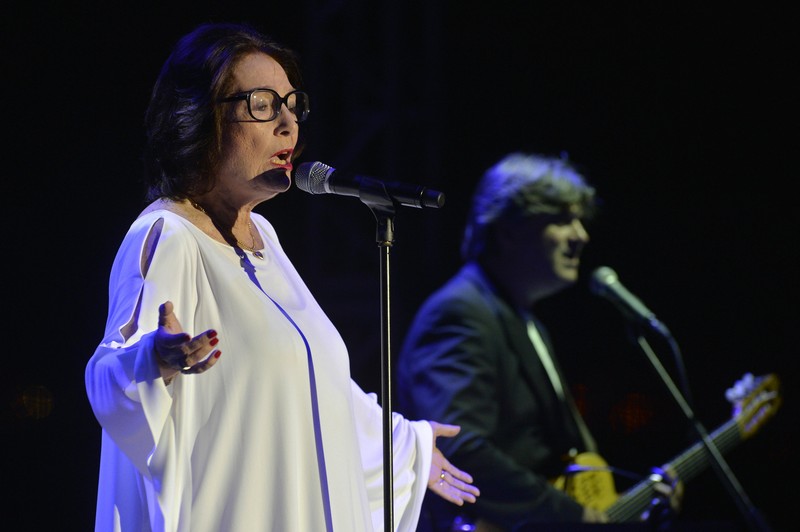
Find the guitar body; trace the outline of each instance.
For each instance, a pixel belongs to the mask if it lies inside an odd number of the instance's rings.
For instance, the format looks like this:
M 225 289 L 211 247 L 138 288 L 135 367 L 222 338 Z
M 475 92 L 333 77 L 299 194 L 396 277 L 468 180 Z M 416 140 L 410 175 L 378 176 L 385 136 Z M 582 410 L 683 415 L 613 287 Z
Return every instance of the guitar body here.
M 569 475 L 562 475 L 553 481 L 553 485 L 566 493 L 582 505 L 604 511 L 617 501 L 619 496 L 616 490 L 613 475 L 606 461 L 598 453 L 579 453 L 572 461 L 573 467 L 585 470 Z

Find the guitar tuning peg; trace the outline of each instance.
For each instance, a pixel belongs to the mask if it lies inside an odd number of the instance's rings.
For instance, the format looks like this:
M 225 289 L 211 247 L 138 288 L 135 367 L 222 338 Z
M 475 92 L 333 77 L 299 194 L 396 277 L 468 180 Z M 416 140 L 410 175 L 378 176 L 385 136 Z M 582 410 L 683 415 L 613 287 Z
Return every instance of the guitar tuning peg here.
M 725 392 L 725 396 L 726 400 L 732 403 L 736 402 L 737 398 L 736 398 L 734 389 L 732 388 L 728 388 Z
M 730 388 L 726 389 L 725 396 L 728 401 L 732 403 L 740 401 L 745 397 L 753 390 L 755 383 L 755 378 L 752 373 L 747 372 Z

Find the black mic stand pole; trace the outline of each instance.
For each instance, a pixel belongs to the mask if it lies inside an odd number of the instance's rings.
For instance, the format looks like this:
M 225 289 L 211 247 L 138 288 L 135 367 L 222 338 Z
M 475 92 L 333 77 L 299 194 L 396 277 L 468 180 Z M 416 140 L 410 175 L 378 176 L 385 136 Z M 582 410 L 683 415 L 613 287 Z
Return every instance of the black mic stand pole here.
M 711 457 L 710 461 L 720 479 L 737 505 L 752 531 L 767 532 L 771 530 L 758 511 L 752 504 L 743 489 L 716 446 L 711 440 L 701 421 L 697 420 L 691 407 L 683 396 L 643 335 L 640 332 L 637 336 L 637 342 L 662 380 L 700 438 Z M 671 336 L 666 339 L 672 342 Z
M 394 532 L 393 480 L 392 411 L 392 390 L 390 324 L 390 253 L 394 240 L 394 217 L 396 204 L 380 181 L 362 178 L 361 187 L 359 194 L 361 201 L 371 209 L 377 221 L 376 240 L 380 249 L 381 326 L 382 396 L 381 404 L 383 415 L 383 468 L 384 490 L 384 532 Z

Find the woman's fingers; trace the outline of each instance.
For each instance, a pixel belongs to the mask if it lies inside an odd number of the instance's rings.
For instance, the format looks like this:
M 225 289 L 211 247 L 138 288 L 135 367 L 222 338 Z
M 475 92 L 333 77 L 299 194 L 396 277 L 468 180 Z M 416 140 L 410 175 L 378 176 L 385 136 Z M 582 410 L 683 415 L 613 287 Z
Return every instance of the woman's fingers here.
M 457 505 L 461 506 L 465 502 L 475 502 L 480 493 L 476 487 L 461 480 L 448 471 L 442 470 L 439 477 L 439 481 L 428 487 L 433 491 L 443 498 Z
M 189 367 L 190 368 L 181 371 L 185 374 L 198 373 L 202 373 L 206 371 L 212 367 L 217 361 L 221 355 L 221 350 L 215 349 L 204 359 L 200 362 L 196 364 Z
M 471 497 L 470 502 L 474 502 L 476 497 L 481 493 L 476 486 L 472 485 L 473 479 L 468 473 L 457 468 L 448 462 L 440 475 L 440 481 L 447 483 L 463 493 L 462 496 Z
M 447 437 L 452 437 L 459 433 L 461 429 L 460 426 L 454 425 L 445 424 L 433 421 L 429 421 L 433 429 L 434 439 L 440 436 Z
M 212 329 L 205 332 L 186 343 L 184 348 L 186 353 L 185 366 L 182 370 L 183 373 L 202 373 L 214 365 L 222 352 L 215 347 L 219 342 L 216 331 Z
M 174 306 L 171 301 L 167 301 L 159 306 L 159 314 L 158 323 L 159 327 L 164 327 L 169 332 L 174 334 L 182 332 L 182 328 L 180 323 L 174 313 Z
M 441 437 L 453 437 L 461 430 L 460 426 L 444 424 L 433 421 L 429 421 L 433 431 L 433 453 L 428 485 L 429 488 L 443 498 L 455 504 L 460 506 L 467 502 L 475 502 L 480 493 L 479 489 L 472 485 L 473 479 L 471 475 L 452 465 L 441 452 L 436 445 L 436 438 Z

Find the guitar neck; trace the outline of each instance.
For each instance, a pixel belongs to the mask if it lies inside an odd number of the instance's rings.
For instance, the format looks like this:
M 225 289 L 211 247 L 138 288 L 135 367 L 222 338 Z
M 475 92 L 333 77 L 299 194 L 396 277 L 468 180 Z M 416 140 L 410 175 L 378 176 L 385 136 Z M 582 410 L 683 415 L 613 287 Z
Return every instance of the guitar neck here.
M 709 452 L 702 441 L 696 443 L 691 447 L 668 463 L 677 473 L 679 478 L 686 481 L 693 479 L 704 470 L 710 463 Z M 740 427 L 736 420 L 731 420 L 721 426 L 710 435 L 710 439 L 721 454 L 725 454 L 743 441 Z
M 645 511 L 654 497 L 656 480 L 652 478 L 647 478 L 634 486 L 623 494 L 619 498 L 607 511 L 609 518 L 612 522 L 625 522 L 638 520 L 640 515 Z M 704 444 L 701 440 L 663 466 L 662 469 L 672 468 L 676 472 L 679 479 L 684 482 L 692 479 L 709 466 L 710 462 L 709 453 Z M 734 418 L 715 430 L 708 436 L 716 448 L 723 454 L 729 451 L 743 440 L 740 428 Z

